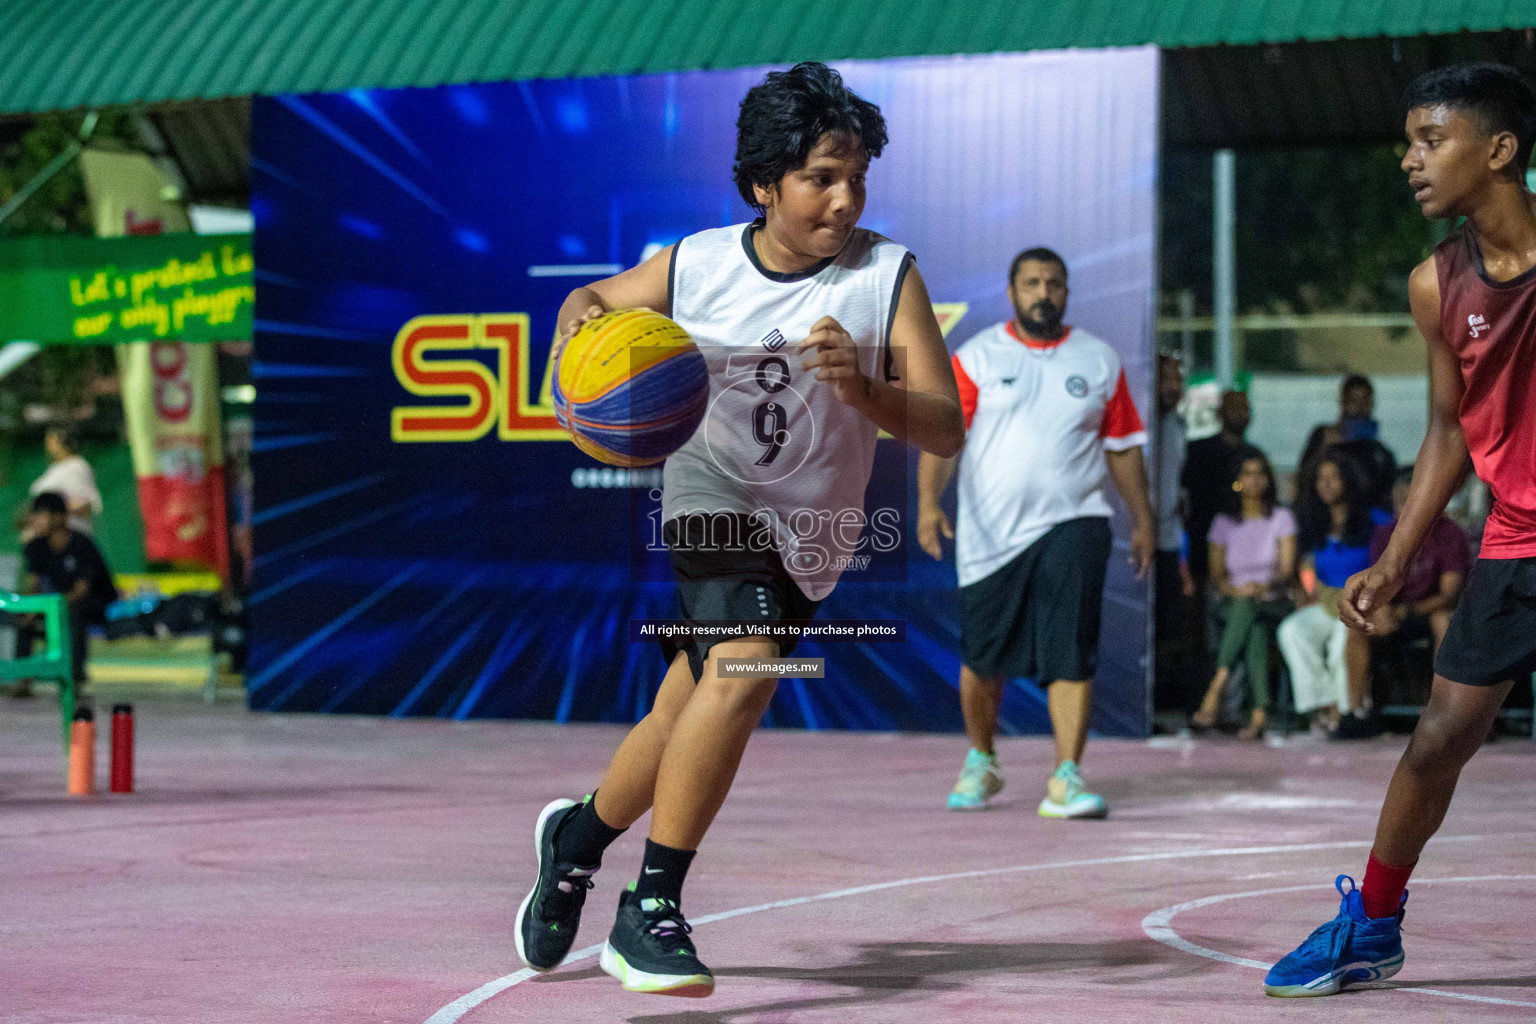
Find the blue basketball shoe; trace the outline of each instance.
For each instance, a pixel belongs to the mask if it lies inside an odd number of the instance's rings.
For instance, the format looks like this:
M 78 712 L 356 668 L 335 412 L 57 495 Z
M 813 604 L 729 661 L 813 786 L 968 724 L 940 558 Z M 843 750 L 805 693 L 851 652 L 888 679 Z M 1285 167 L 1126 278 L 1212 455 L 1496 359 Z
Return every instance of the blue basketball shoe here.
M 1268 995 L 1282 997 L 1326 996 L 1338 993 L 1349 983 L 1383 981 L 1399 972 L 1404 961 L 1400 930 L 1408 895 L 1405 891 L 1397 913 L 1389 917 L 1372 919 L 1366 916 L 1361 895 L 1352 878 L 1340 874 L 1334 883 L 1343 898 L 1336 918 L 1316 929 L 1299 947 L 1276 964 L 1265 977 L 1265 990 Z

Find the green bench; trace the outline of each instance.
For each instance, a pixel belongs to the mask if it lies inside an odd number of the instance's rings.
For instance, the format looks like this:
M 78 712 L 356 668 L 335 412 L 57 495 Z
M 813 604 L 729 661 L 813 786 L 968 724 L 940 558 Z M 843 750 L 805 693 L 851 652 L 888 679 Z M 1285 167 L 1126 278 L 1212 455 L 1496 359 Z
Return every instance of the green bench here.
M 51 680 L 57 682 L 62 715 L 62 733 L 66 757 L 69 750 L 71 725 L 75 709 L 75 687 L 68 605 L 63 595 L 17 595 L 0 591 L 0 610 L 14 615 L 41 614 L 44 624 L 44 643 L 42 653 L 29 657 L 0 661 L 0 679 L 20 679 Z

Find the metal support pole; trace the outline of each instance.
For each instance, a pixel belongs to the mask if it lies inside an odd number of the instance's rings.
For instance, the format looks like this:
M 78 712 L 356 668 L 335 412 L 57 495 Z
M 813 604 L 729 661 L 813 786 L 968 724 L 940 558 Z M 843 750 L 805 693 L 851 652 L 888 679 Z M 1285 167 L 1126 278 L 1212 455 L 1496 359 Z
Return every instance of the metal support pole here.
M 1235 155 L 1231 149 L 1216 151 L 1214 158 L 1214 254 L 1213 265 L 1214 349 L 1215 376 L 1222 390 L 1230 389 L 1234 379 L 1233 325 L 1235 288 Z
M 1180 325 L 1181 357 L 1184 373 L 1188 375 L 1193 373 L 1194 363 L 1194 331 L 1193 322 L 1195 311 L 1195 297 L 1192 291 L 1186 289 L 1179 292 L 1178 298 Z
M 41 345 L 35 341 L 17 340 L 8 342 L 0 342 L 0 380 L 5 377 L 41 350 Z

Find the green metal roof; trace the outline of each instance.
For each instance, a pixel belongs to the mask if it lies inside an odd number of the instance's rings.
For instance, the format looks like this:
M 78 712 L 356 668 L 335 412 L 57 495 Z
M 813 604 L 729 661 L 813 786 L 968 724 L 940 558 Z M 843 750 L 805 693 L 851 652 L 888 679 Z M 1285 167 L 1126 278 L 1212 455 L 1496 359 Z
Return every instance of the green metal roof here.
M 1149 44 L 1170 48 L 1485 31 L 1536 26 L 1536 0 L 522 0 L 45 0 L 0 0 L 0 115 L 127 103 L 152 103 L 263 94 L 700 69 L 821 60 Z

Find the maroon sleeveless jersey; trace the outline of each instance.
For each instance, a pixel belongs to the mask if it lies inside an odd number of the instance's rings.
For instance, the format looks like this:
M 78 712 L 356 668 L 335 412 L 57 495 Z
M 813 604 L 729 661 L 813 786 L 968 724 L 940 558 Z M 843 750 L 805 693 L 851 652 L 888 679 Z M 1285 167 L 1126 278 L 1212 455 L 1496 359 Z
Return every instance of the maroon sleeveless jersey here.
M 1441 298 L 1440 321 L 1442 336 L 1459 361 L 1465 391 L 1458 414 L 1477 474 L 1490 487 L 1494 500 L 1479 555 L 1493 560 L 1536 556 L 1536 266 L 1508 282 L 1497 282 L 1487 278 L 1473 233 L 1465 226 L 1437 246 L 1435 257 Z

